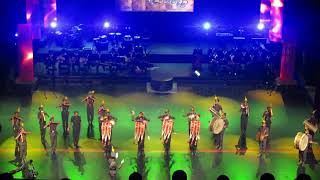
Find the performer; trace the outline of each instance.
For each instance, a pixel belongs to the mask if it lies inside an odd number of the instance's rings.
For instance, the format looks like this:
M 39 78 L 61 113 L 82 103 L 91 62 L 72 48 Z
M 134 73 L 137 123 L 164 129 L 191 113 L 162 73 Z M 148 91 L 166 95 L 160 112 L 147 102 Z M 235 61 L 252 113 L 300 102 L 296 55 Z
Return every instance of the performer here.
M 21 126 L 23 121 L 21 117 L 20 116 L 20 108 L 18 107 L 14 114 L 10 119 L 13 130 L 13 137 L 15 138 L 19 134 Z M 20 161 L 19 158 L 19 144 L 17 140 L 14 141 L 16 141 L 15 152 L 15 160 L 12 161 L 15 162 L 15 163 Z
M 200 138 L 200 126 L 201 124 L 200 119 L 200 115 L 198 114 L 196 114 L 195 117 L 190 120 L 190 124 L 189 143 L 189 147 L 191 151 L 192 155 L 195 155 L 195 153 L 197 146 L 198 141 Z
M 94 116 L 94 105 L 95 97 L 94 95 L 95 91 L 90 91 L 88 92 L 88 96 L 87 96 L 83 99 L 83 103 L 85 101 L 87 105 L 87 118 L 89 123 L 89 127 L 91 125 L 92 127 L 92 124 Z
M 49 116 L 44 110 L 44 106 L 41 104 L 39 108 L 38 117 L 39 124 L 40 128 L 41 140 L 41 142 L 46 149 L 47 145 L 47 142 L 45 138 L 46 133 L 46 129 L 44 127 L 46 124 L 46 117 L 50 117 Z
M 271 127 L 273 115 L 272 106 L 270 103 L 267 107 L 267 108 L 263 114 L 263 118 L 265 121 L 269 131 L 269 136 L 267 138 L 267 147 L 265 148 L 270 148 L 270 143 Z
M 314 110 L 311 115 L 311 117 L 306 120 L 314 126 L 314 127 L 318 127 L 318 121 L 316 117 L 317 110 Z M 309 133 L 312 137 L 313 138 L 315 133 L 313 131 L 309 131 Z
M 188 134 L 190 134 L 190 121 L 195 118 L 196 118 L 197 112 L 196 114 L 195 109 L 193 105 L 191 108 L 191 111 L 189 112 L 185 115 L 183 116 L 188 118 L 188 127 L 189 129 Z
M 54 122 L 54 117 L 53 115 L 50 119 L 49 123 L 45 126 L 44 127 L 44 128 L 48 128 L 48 127 L 50 128 L 50 132 L 51 146 L 52 155 L 54 158 L 56 154 L 57 138 L 57 125 L 59 124 L 58 122 Z
M 57 107 L 60 107 L 62 111 L 61 113 L 63 125 L 63 135 L 65 136 L 69 134 L 68 120 L 69 118 L 69 112 L 68 110 L 71 104 L 70 103 L 67 96 L 65 96 L 62 101 L 62 103 Z
M 220 99 L 216 96 L 215 95 L 214 100 L 215 102 L 212 107 L 212 117 L 214 117 L 214 119 L 220 118 L 218 116 L 223 110 L 221 105 L 220 104 Z
M 246 98 L 245 96 L 243 104 L 242 102 L 240 106 L 241 115 L 240 122 L 241 120 L 240 127 L 241 132 L 240 133 L 240 137 L 238 141 L 238 145 L 237 143 L 236 148 L 238 150 L 245 150 L 247 149 L 246 136 L 246 131 L 248 122 L 249 112 L 249 106 L 247 96 Z
M 307 148 L 303 151 L 299 150 L 299 163 L 297 163 L 303 167 L 304 167 L 304 166 L 307 162 L 308 160 L 311 166 L 312 165 L 317 164 L 317 160 L 315 159 L 312 147 L 312 144 L 316 142 L 313 142 L 313 138 L 309 131 L 308 127 L 305 126 L 305 131 L 304 131 L 305 133 L 308 137 L 308 144 Z
M 79 148 L 78 142 L 79 142 L 80 133 L 81 127 L 81 117 L 79 115 L 78 111 L 75 111 L 73 116 L 71 118 L 71 122 L 73 126 L 72 125 L 73 133 L 73 138 L 74 146 L 75 148 Z
M 117 118 L 113 117 L 111 114 L 109 109 L 107 108 L 105 111 L 105 115 L 103 117 L 101 121 L 102 125 L 101 124 L 102 138 L 102 142 L 107 149 L 108 153 L 109 152 L 111 143 L 112 133 L 112 129 L 115 124 L 115 123 L 117 120 Z
M 217 139 L 215 140 L 216 144 L 216 148 L 219 150 L 222 150 L 223 146 L 223 142 L 224 134 L 225 129 L 228 128 L 229 124 L 229 122 L 226 116 L 226 113 L 222 112 L 224 113 L 221 113 L 221 118 L 224 122 L 224 126 L 222 131 L 214 137 Z
M 265 120 L 262 120 L 262 126 L 260 127 L 256 136 L 256 138 L 259 143 L 259 157 L 263 157 L 261 156 L 266 153 L 267 139 L 269 135 L 269 127 L 268 129 L 267 124 Z
M 19 160 L 20 162 L 18 163 L 22 164 L 26 162 L 27 150 L 27 142 L 26 138 L 27 134 L 29 134 L 32 132 L 28 132 L 24 130 L 23 125 L 22 123 L 20 130 L 18 134 L 15 138 L 17 140 L 18 144 Z
M 124 162 L 124 160 L 121 161 L 119 166 L 118 166 L 116 161 L 118 157 L 118 153 L 116 152 L 115 151 L 113 147 L 112 146 L 112 151 L 109 157 L 108 156 L 109 169 L 109 173 L 111 180 L 115 180 L 116 179 L 117 171 L 117 170 L 121 168 Z
M 99 108 L 98 109 L 98 116 L 99 128 L 100 136 L 100 140 L 102 140 L 102 136 L 101 127 L 103 119 L 103 118 L 105 115 L 105 110 L 106 112 L 105 105 L 105 101 L 103 100 Z
M 162 128 L 160 141 L 162 138 L 166 153 L 169 150 L 170 146 L 171 139 L 171 135 L 173 130 L 174 120 L 175 119 L 174 117 L 170 115 L 170 111 L 167 109 L 165 112 L 165 114 L 158 117 L 162 122 Z
M 135 121 L 135 134 L 134 139 L 137 144 L 138 142 L 138 150 L 140 153 L 144 152 L 144 148 L 145 132 L 147 128 L 147 122 L 151 121 L 145 117 L 143 112 L 140 112 L 138 116 L 136 117 L 134 117 L 135 113 L 134 111 L 131 111 L 132 119 L 132 121 Z

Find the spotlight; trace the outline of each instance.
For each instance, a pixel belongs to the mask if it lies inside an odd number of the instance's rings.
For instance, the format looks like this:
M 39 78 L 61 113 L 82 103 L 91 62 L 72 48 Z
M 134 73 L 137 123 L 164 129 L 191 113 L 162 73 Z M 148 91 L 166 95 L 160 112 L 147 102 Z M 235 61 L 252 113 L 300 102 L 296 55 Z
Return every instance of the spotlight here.
M 201 74 L 200 73 L 198 70 L 195 70 L 194 72 L 197 77 L 200 77 Z
M 203 23 L 202 27 L 204 28 L 202 29 L 209 30 L 211 27 L 211 23 L 209 22 L 205 22 L 206 23 Z
M 266 27 L 265 26 L 263 23 L 259 23 L 257 26 L 257 29 L 262 30 Z
M 52 21 L 50 24 L 51 29 L 52 28 L 56 28 L 57 26 L 57 22 L 56 21 Z
M 16 32 L 14 36 L 17 37 L 20 35 L 17 33 Z
M 110 26 L 110 22 L 109 23 L 108 21 L 104 22 L 104 26 L 103 24 L 104 28 L 109 28 Z

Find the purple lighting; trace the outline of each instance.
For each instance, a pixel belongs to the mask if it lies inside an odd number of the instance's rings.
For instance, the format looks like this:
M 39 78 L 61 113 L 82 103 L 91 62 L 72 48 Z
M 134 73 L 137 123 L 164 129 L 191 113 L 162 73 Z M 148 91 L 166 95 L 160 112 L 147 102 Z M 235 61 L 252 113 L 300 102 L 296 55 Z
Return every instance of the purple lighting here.
M 57 27 L 57 23 L 58 22 L 54 21 L 50 23 L 50 27 L 52 28 L 56 28 Z
M 257 29 L 262 30 L 266 27 L 265 26 L 263 23 L 259 23 L 257 26 Z

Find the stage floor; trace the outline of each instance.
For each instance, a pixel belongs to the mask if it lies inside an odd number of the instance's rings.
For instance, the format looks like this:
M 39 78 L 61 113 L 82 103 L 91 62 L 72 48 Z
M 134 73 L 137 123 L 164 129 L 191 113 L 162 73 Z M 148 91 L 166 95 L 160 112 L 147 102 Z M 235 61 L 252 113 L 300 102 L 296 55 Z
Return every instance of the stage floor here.
M 159 96 L 140 91 L 127 91 L 118 89 L 113 90 L 97 91 L 96 98 L 95 113 L 101 101 L 105 100 L 113 115 L 119 119 L 113 130 L 113 144 L 119 153 L 119 163 L 122 159 L 126 160 L 123 166 L 118 172 L 118 179 L 127 179 L 131 173 L 136 171 L 140 173 L 147 179 L 155 180 L 162 179 L 169 179 L 175 170 L 184 170 L 187 174 L 189 179 L 213 179 L 222 174 L 228 175 L 232 180 L 259 179 L 259 175 L 268 172 L 273 173 L 276 179 L 285 180 L 292 180 L 296 177 L 298 169 L 298 152 L 293 146 L 293 139 L 297 132 L 303 130 L 302 121 L 310 115 L 311 107 L 302 94 L 289 92 L 285 94 L 273 93 L 270 97 L 264 89 L 253 89 L 240 94 L 233 94 L 228 91 L 221 91 L 212 92 L 207 97 L 181 87 L 177 94 Z M 32 132 L 28 137 L 28 152 L 27 159 L 33 159 L 36 168 L 39 172 L 39 179 L 56 179 L 66 177 L 73 179 L 109 179 L 107 162 L 104 156 L 102 146 L 98 138 L 98 132 L 97 114 L 95 114 L 94 129 L 95 139 L 86 138 L 87 132 L 86 106 L 80 101 L 86 96 L 87 88 L 65 88 L 59 91 L 45 91 L 41 90 L 33 93 L 32 97 L 21 98 L 13 97 L 1 97 L 0 106 L 0 120 L 3 127 L 0 138 L 0 173 L 6 172 L 16 168 L 9 161 L 14 159 L 14 150 L 15 142 L 11 134 L 9 119 L 18 106 L 20 106 L 22 116 L 25 121 L 25 129 Z M 75 152 L 72 146 L 71 140 L 65 140 L 62 136 L 62 125 L 58 127 L 58 151 L 56 160 L 52 160 L 43 148 L 40 141 L 40 133 L 37 115 L 39 105 L 44 104 L 46 111 L 51 115 L 55 115 L 57 121 L 61 122 L 59 108 L 55 107 L 61 102 L 63 95 L 68 95 L 72 104 L 70 112 L 79 111 L 82 118 L 82 126 L 80 142 L 80 152 Z M 207 110 L 212 105 L 214 93 L 220 96 L 221 103 L 228 117 L 231 126 L 225 131 L 224 149 L 221 153 L 214 150 L 212 136 L 207 129 L 212 115 Z M 263 111 L 270 102 L 273 106 L 274 118 L 272 126 L 271 140 L 271 149 L 266 159 L 258 159 L 258 144 L 255 140 L 255 134 L 260 124 Z M 148 133 L 150 140 L 145 142 L 145 156 L 137 156 L 137 145 L 133 144 L 134 124 L 130 119 L 130 110 L 137 112 L 144 111 L 146 116 L 151 120 L 148 127 Z M 188 145 L 188 124 L 183 115 L 190 110 L 191 105 L 196 106 L 196 111 L 201 114 L 201 138 L 198 145 L 198 152 L 196 156 L 190 156 Z M 243 155 L 236 155 L 234 146 L 238 141 L 240 130 L 240 118 L 239 105 L 245 95 L 248 97 L 251 108 L 247 134 L 248 151 Z M 160 139 L 161 122 L 157 117 L 163 113 L 166 108 L 169 108 L 172 114 L 176 119 L 174 127 L 176 132 L 172 139 L 170 156 L 165 156 Z M 312 170 L 307 164 L 305 171 L 314 179 L 320 179 L 319 166 Z M 320 158 L 320 148 L 318 144 L 313 146 L 316 157 Z M 22 173 L 17 173 L 15 177 L 20 178 Z M 319 133 L 315 140 L 319 141 Z M 50 144 L 48 133 L 46 137 Z

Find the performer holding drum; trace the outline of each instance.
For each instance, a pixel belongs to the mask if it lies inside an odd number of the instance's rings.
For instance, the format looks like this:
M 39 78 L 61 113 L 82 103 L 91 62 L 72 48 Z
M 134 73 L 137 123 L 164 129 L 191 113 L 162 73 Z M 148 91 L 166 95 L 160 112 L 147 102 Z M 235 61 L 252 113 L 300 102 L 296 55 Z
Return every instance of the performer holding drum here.
M 135 123 L 135 127 L 134 142 L 138 144 L 138 152 L 143 153 L 144 151 L 144 147 L 145 133 L 147 126 L 147 122 L 151 121 L 145 117 L 143 112 L 140 112 L 138 116 L 136 117 L 134 117 L 135 113 L 134 111 L 131 111 L 132 119 Z
M 241 103 L 240 108 L 241 113 L 240 124 L 240 137 L 238 141 L 238 145 L 237 143 L 236 148 L 238 150 L 245 150 L 247 149 L 246 136 L 246 131 L 248 122 L 249 112 L 249 106 L 247 97 L 245 97 L 243 103 Z
M 317 164 L 317 160 L 314 157 L 312 146 L 313 143 L 316 144 L 313 140 L 309 130 L 307 126 L 305 126 L 305 130 L 304 133 L 300 132 L 298 132 L 294 140 L 294 142 L 295 148 L 299 150 L 299 162 L 298 164 L 303 167 L 307 163 L 308 159 L 311 166 L 312 165 Z
M 189 147 L 192 154 L 193 155 L 195 155 L 196 147 L 197 149 L 198 140 L 200 140 L 200 126 L 201 124 L 200 119 L 200 115 L 198 114 L 196 114 L 195 117 L 190 120 L 190 124 L 189 143 Z
M 173 131 L 174 119 L 176 119 L 172 116 L 171 116 L 169 111 L 168 108 L 165 112 L 165 114 L 158 117 L 162 122 L 162 126 L 161 135 L 160 141 L 162 138 L 164 146 L 165 147 L 165 151 L 168 152 L 170 147 L 172 131 Z

